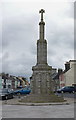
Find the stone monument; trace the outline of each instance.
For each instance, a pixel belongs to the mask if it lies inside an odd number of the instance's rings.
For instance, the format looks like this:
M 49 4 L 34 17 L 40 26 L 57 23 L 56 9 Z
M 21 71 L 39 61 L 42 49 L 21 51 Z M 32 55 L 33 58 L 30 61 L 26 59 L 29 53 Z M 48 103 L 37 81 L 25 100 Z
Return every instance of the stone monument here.
M 52 67 L 47 64 L 47 42 L 44 38 L 44 32 L 45 28 L 44 30 L 45 24 L 45 23 L 43 19 L 43 13 L 45 12 L 42 8 L 39 12 L 41 15 L 41 21 L 39 23 L 39 40 L 37 40 L 37 62 L 36 66 L 33 66 L 32 68 L 33 72 L 31 82 L 31 86 L 32 94 L 50 94 L 51 90 L 51 73 Z
M 39 40 L 37 40 L 37 62 L 36 66 L 33 66 L 32 68 L 33 72 L 32 77 L 30 77 L 31 90 L 31 94 L 27 95 L 26 97 L 22 99 L 22 102 L 39 103 L 53 102 L 57 102 L 61 101 L 62 103 L 63 99 L 60 98 L 55 95 L 52 91 L 52 81 L 51 77 L 52 67 L 48 65 L 47 60 L 47 42 L 44 38 L 44 30 L 45 22 L 43 20 L 43 13 L 45 12 L 42 8 L 39 12 L 41 15 L 41 21 L 39 23 Z

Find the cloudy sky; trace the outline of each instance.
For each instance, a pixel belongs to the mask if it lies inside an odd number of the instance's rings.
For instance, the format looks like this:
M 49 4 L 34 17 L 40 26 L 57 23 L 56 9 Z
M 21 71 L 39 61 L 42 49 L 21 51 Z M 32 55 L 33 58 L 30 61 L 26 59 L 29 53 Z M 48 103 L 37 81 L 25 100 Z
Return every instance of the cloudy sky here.
M 69 2 L 65 0 L 61 2 L 60 2 L 56 0 L 56 2 L 51 0 L 43 0 L 41 3 L 41 0 L 31 0 L 3 0 L 0 5 L 0 26 L 2 26 L 2 30 L 0 27 L 0 61 L 3 61 L 2 62 L 2 68 L 1 70 L 0 68 L 0 73 L 2 71 L 13 75 L 20 76 L 30 77 L 32 73 L 32 66 L 36 65 L 36 51 L 36 45 L 37 41 L 39 38 L 39 26 L 40 16 L 39 11 L 41 8 L 45 9 L 44 19 L 45 23 L 45 39 L 47 40 L 48 44 L 48 64 L 52 66 L 54 68 L 63 68 L 64 70 L 64 63 L 69 60 L 74 59 L 74 1 L 72 0 L 71 1 L 69 0 Z M 0 63 L 0 67 L 1 69 L 1 62 Z M 1 23 L 2 21 L 2 25 Z M 1 40 L 2 38 L 2 42 Z

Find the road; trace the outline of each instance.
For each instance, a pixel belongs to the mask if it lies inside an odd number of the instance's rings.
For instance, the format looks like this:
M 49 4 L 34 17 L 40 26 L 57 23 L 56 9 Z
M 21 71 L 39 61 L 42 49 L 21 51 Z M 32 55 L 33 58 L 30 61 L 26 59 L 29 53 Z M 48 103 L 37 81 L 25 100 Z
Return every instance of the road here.
M 63 98 L 68 98 L 66 97 L 71 98 L 76 98 L 76 92 L 75 94 L 71 93 L 56 93 L 56 95 L 61 96 L 65 97 Z
M 56 105 L 42 106 L 33 106 L 19 105 L 6 105 L 8 104 L 4 105 L 3 103 L 2 108 L 2 118 L 74 118 L 74 106 L 75 106 L 73 102 L 75 101 L 71 101 L 69 105 Z M 65 94 L 63 95 L 65 98 L 69 97 L 67 98 L 72 98 L 75 96 L 72 94 Z M 0 105 L 0 113 L 1 111 L 1 103 Z M 16 101 L 16 98 L 15 99 Z
M 2 116 L 2 102 L 0 100 L 0 120 L 1 120 Z
M 74 104 L 72 103 L 68 105 L 57 105 L 43 106 L 32 106 L 18 105 L 3 105 L 2 108 L 2 118 L 74 118 Z
M 71 93 L 56 93 L 56 95 L 60 96 L 67 100 L 71 100 L 73 103 L 75 101 L 76 103 L 76 92 L 75 94 Z

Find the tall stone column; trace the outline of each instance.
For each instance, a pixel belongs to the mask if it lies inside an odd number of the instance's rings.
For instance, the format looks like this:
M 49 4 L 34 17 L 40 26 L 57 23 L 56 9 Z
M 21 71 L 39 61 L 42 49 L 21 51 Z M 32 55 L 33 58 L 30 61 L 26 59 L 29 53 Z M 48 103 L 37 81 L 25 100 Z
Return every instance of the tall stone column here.
M 39 40 L 37 40 L 37 64 L 47 64 L 47 42 L 44 38 L 44 32 L 45 22 L 43 20 L 43 13 L 46 12 L 42 9 L 38 12 L 41 13 L 41 21 L 39 23 Z
M 43 20 L 43 13 L 45 12 L 42 8 L 39 12 L 41 15 L 41 21 L 39 23 L 39 40 L 37 40 L 37 62 L 36 66 L 33 66 L 32 68 L 33 72 L 31 82 L 31 86 L 32 94 L 40 95 L 44 94 L 42 95 L 49 94 L 50 94 L 51 90 L 51 73 L 52 67 L 47 64 L 47 42 L 44 38 L 44 30 L 45 22 Z
M 51 76 L 52 72 L 52 67 L 48 65 L 47 60 L 47 41 L 46 41 L 44 36 L 44 32 L 45 28 L 44 30 L 45 22 L 43 20 L 43 13 L 45 12 L 42 8 L 39 12 L 41 15 L 41 21 L 39 23 L 39 40 L 37 40 L 37 61 L 36 65 L 32 67 L 33 74 L 32 75 L 30 78 L 31 90 L 31 94 L 26 96 L 25 99 L 24 99 L 21 101 L 35 103 L 39 103 L 56 102 L 62 101 L 64 100 L 55 95 L 52 91 L 52 80 Z

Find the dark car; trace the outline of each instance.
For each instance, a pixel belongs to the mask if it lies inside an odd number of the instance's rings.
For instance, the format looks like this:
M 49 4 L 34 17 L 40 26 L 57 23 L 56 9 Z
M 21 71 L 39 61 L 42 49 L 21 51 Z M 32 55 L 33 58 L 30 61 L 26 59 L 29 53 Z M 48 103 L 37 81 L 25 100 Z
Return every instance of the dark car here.
M 64 86 L 66 87 L 62 87 L 62 88 L 57 90 L 57 93 L 63 93 L 67 92 L 72 93 L 76 92 L 76 87 L 72 86 Z
M 2 100 L 6 100 L 12 98 L 13 98 L 13 91 L 14 90 L 10 89 L 2 88 L 4 89 L 0 89 L 0 99 Z
M 28 88 L 24 88 L 14 91 L 14 94 L 28 94 L 32 91 Z

